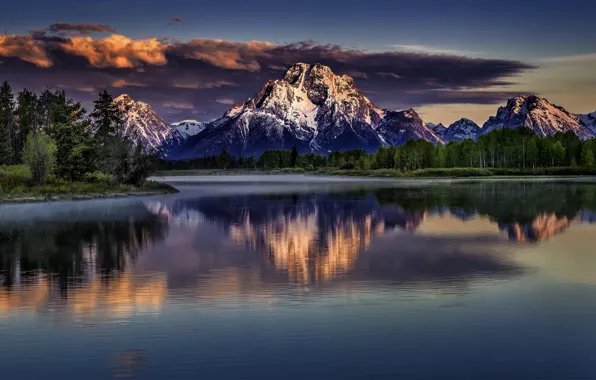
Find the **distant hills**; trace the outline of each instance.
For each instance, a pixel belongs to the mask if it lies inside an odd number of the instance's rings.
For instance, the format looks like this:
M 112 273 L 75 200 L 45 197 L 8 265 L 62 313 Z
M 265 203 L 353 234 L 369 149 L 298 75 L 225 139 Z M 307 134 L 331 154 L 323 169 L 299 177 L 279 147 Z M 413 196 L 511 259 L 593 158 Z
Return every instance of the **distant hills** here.
M 301 152 L 313 152 L 322 154 L 358 148 L 373 152 L 381 146 L 400 145 L 411 139 L 423 139 L 435 143 L 473 139 L 496 129 L 526 126 L 541 136 L 570 131 L 582 139 L 596 137 L 596 112 L 584 115 L 575 115 L 543 98 L 532 95 L 522 95 L 512 98 L 481 126 L 464 117 L 447 127 L 426 122 L 412 109 L 400 111 L 382 109 L 374 104 L 357 88 L 353 79 L 346 75 L 336 75 L 327 65 L 298 63 L 288 69 L 281 79 L 268 81 L 255 96 L 233 105 L 221 118 L 206 123 L 189 120 L 169 125 L 158 116 L 148 104 L 132 100 L 127 94 L 115 99 L 125 114 L 126 133 L 149 151 L 159 151 L 172 159 L 191 158 L 217 154 L 224 149 L 235 155 L 260 155 L 264 150 L 297 148 Z

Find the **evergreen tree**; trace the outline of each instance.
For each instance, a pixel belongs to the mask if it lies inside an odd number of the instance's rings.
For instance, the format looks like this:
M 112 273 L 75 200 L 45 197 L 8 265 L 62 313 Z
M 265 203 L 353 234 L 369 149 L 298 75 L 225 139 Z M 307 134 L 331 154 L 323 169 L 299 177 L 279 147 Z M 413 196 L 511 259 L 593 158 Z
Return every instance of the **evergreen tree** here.
M 296 167 L 297 160 L 298 156 L 298 152 L 296 147 L 295 145 L 292 149 L 291 153 L 290 166 L 291 168 Z
M 113 173 L 119 166 L 121 171 L 123 164 L 118 161 L 127 156 L 134 148 L 131 143 L 126 137 L 122 135 L 122 127 L 124 116 L 122 112 L 114 102 L 112 96 L 105 90 L 99 94 L 98 99 L 94 101 L 94 109 L 90 116 L 98 147 L 98 151 L 99 155 L 98 166 L 101 171 L 108 173 Z
M 14 116 L 15 110 L 13 93 L 9 84 L 6 80 L 0 87 L 0 164 L 11 164 L 18 161 L 17 156 L 15 156 L 16 128 Z
M 57 144 L 57 154 L 56 171 L 58 176 L 71 180 L 82 180 L 86 174 L 96 170 L 96 164 L 97 156 L 94 141 L 91 135 L 91 129 L 88 121 L 84 121 L 71 124 L 58 124 L 52 128 L 54 138 Z
M 582 165 L 587 167 L 591 167 L 595 166 L 596 162 L 593 151 L 592 150 L 588 142 L 584 142 L 581 153 L 581 159 Z
M 38 98 L 36 94 L 24 88 L 17 96 L 17 130 L 18 132 L 17 143 L 14 150 L 20 153 L 25 141 L 29 133 L 36 130 L 37 108 Z
M 94 111 L 90 114 L 96 134 L 100 138 L 106 138 L 120 133 L 123 120 L 123 114 L 118 107 L 110 94 L 105 90 L 99 94 L 98 99 L 94 101 Z

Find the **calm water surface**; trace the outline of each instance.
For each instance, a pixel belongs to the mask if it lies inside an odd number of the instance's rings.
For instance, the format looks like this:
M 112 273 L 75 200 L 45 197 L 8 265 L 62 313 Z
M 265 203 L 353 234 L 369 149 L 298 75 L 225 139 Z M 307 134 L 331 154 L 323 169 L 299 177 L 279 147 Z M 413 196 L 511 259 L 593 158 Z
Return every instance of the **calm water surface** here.
M 246 182 L 207 181 L 178 183 L 180 194 L 147 198 L 0 206 L 0 367 L 2 379 L 105 379 L 123 377 L 154 379 L 596 379 L 596 184 L 532 182 L 445 183 L 430 185 L 418 182 L 300 182 L 271 180 Z

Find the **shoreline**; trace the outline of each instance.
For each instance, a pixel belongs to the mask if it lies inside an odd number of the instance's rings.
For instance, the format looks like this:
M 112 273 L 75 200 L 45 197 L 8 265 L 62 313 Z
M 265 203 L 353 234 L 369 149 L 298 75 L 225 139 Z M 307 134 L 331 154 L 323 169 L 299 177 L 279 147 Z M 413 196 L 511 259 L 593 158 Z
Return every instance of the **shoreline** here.
M 0 194 L 0 204 L 17 204 L 40 203 L 63 201 L 76 201 L 102 199 L 117 199 L 122 198 L 161 195 L 179 193 L 178 189 L 164 182 L 155 182 L 159 188 L 147 189 L 141 189 L 129 191 L 108 191 L 104 192 L 60 193 L 35 194 L 33 193 L 4 193 Z

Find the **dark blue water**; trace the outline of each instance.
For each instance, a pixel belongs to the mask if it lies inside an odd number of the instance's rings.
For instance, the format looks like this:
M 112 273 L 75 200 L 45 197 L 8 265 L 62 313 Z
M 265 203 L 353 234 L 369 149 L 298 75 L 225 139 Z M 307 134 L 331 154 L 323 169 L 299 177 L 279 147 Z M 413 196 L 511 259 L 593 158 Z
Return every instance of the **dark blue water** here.
M 0 367 L 2 379 L 104 379 L 126 377 L 149 379 L 596 379 L 596 223 L 596 184 L 509 182 L 497 183 L 424 185 L 376 183 L 294 184 L 185 184 L 178 195 L 131 199 L 0 206 Z

